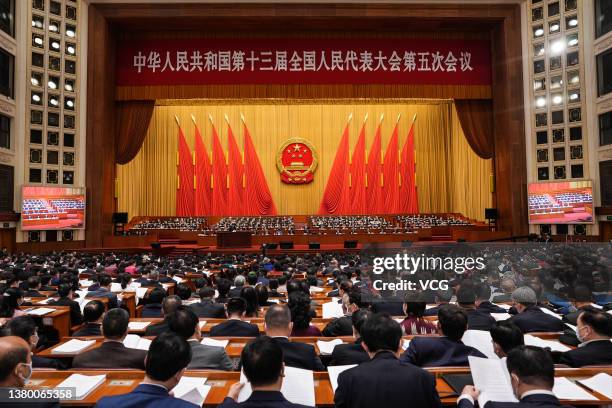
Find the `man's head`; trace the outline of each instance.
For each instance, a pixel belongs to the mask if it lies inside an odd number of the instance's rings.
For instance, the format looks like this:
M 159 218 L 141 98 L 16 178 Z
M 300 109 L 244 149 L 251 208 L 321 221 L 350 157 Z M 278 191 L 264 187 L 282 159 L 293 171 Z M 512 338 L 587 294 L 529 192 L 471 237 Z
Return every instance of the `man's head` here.
M 115 308 L 108 311 L 104 316 L 102 323 L 102 333 L 106 339 L 113 340 L 123 341 L 128 332 L 129 318 L 128 312 L 120 308 Z
M 513 279 L 509 278 L 506 278 L 501 281 L 500 285 L 502 290 L 507 294 L 512 294 L 516 288 L 516 285 Z
M 537 296 L 534 290 L 527 286 L 523 286 L 518 288 L 512 292 L 512 299 L 516 308 L 519 313 L 521 313 L 530 306 L 537 304 Z
M 149 303 L 152 304 L 161 304 L 166 295 L 166 293 L 164 289 L 160 288 L 154 288 L 150 293 L 148 297 Z
M 225 298 L 227 295 L 231 287 L 231 283 L 228 279 L 222 278 L 220 278 L 216 280 L 217 290 L 219 293 L 219 297 Z
M 179 306 L 176 311 L 169 316 L 168 321 L 168 326 L 170 330 L 178 335 L 185 340 L 192 338 L 199 340 L 201 339 L 200 331 L 198 325 L 199 319 L 192 309 L 187 306 Z
M 190 287 L 183 283 L 180 283 L 176 285 L 175 290 L 175 294 L 182 300 L 188 300 L 191 296 L 192 293 Z
M 111 277 L 107 274 L 102 274 L 101 276 L 100 274 L 98 281 L 101 287 L 110 288 L 112 281 Z
M 68 297 L 72 291 L 72 287 L 70 284 L 66 283 L 61 283 L 58 287 L 58 295 L 61 297 Z
M 208 301 L 212 300 L 215 294 L 215 293 L 214 289 L 208 286 L 201 287 L 198 293 L 202 301 L 203 300 L 208 300 Z
M 592 301 L 592 293 L 588 286 L 580 283 L 575 285 L 574 290 L 573 303 L 575 307 L 581 307 L 586 305 L 590 305 Z
M 159 335 L 152 341 L 145 360 L 145 370 L 147 379 L 153 381 L 163 384 L 169 390 L 175 387 L 180 380 L 187 366 L 191 360 L 192 355 L 190 346 L 186 341 L 177 334 L 170 332 L 166 332 Z
M 457 293 L 457 300 L 458 304 L 462 307 L 471 308 L 475 306 L 476 298 L 476 293 L 475 288 L 473 284 L 469 284 L 461 284 Z
M 494 350 L 497 356 L 501 358 L 505 356 L 514 348 L 524 345 L 524 335 L 518 326 L 508 320 L 503 321 L 498 321 L 494 323 L 490 330 L 491 337 L 493 342 Z
M 0 338 L 0 387 L 23 387 L 28 381 L 32 374 L 31 353 L 29 344 L 21 338 L 16 336 L 8 336 Z
M 454 341 L 460 341 L 467 328 L 467 313 L 456 305 L 446 304 L 441 306 L 438 312 L 438 331 L 443 335 Z
M 255 391 L 261 387 L 281 389 L 284 369 L 283 358 L 283 351 L 279 344 L 268 336 L 261 336 L 249 342 L 243 349 L 241 356 L 242 367 L 247 378 Z
M 244 286 L 245 282 L 245 277 L 242 275 L 237 275 L 234 279 L 234 286 L 236 287 L 240 287 Z
M 368 310 L 364 309 L 360 309 L 351 315 L 352 326 L 353 330 L 353 335 L 356 339 L 361 337 L 361 331 L 363 326 L 368 319 L 372 317 L 372 313 Z
M 28 288 L 31 290 L 36 290 L 40 289 L 41 283 L 40 285 L 40 280 L 38 276 L 30 276 L 27 281 L 28 285 Z
M 372 314 L 363 324 L 360 331 L 363 342 L 362 345 L 371 358 L 377 353 L 383 351 L 389 351 L 396 354 L 399 354 L 402 332 L 401 325 L 388 316 L 383 314 Z
M 104 313 L 105 307 L 101 301 L 97 300 L 91 300 L 84 306 L 83 313 L 84 321 L 87 323 L 95 323 L 99 321 Z
M 162 305 L 162 310 L 164 317 L 171 315 L 182 303 L 181 299 L 179 296 L 175 295 L 170 295 L 172 296 L 168 296 L 163 300 Z
M 537 389 L 552 390 L 554 383 L 554 366 L 552 358 L 549 351 L 539 347 L 531 346 L 519 346 L 508 353 L 506 364 L 511 377 L 511 382 L 514 393 L 520 399 L 521 395 L 528 391 Z
M 362 307 L 362 294 L 359 288 L 353 287 L 344 292 L 342 296 L 343 307 L 347 314 L 350 315 Z
M 12 336 L 16 336 L 21 338 L 27 342 L 33 351 L 36 347 L 39 339 L 37 331 L 37 326 L 33 318 L 26 315 L 13 318 L 6 325 L 7 330 L 8 328 L 8 333 Z
M 293 326 L 291 319 L 291 313 L 289 309 L 286 305 L 275 304 L 275 305 L 270 306 L 265 315 L 265 330 L 267 335 L 272 337 L 279 336 L 289 336 L 292 330 Z
M 237 318 L 241 318 L 245 315 L 246 309 L 246 301 L 241 298 L 230 298 L 226 304 L 226 313 L 228 318 L 230 317 Z
M 476 286 L 476 305 L 479 306 L 481 302 L 489 301 L 491 297 L 491 289 L 489 285 L 485 283 L 481 283 Z
M 601 311 L 589 310 L 585 310 L 578 316 L 577 323 L 577 336 L 581 342 L 602 339 L 608 339 L 612 338 L 612 315 Z

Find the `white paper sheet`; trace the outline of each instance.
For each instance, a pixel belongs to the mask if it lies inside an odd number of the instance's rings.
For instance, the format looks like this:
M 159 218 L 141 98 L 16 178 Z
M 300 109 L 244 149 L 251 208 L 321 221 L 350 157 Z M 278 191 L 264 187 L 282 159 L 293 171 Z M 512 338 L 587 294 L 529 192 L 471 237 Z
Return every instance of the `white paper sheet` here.
M 283 383 L 281 389 L 283 396 L 289 401 L 296 404 L 300 404 L 315 407 L 314 379 L 312 371 L 297 368 L 293 367 L 285 366 Z M 242 402 L 249 398 L 252 392 L 251 386 L 243 372 L 241 372 L 240 382 L 245 384 L 238 397 L 238 402 Z
M 541 310 L 546 314 L 550 315 L 560 320 L 562 319 L 562 316 L 559 315 L 546 308 L 542 307 L 540 307 L 540 311 Z
M 407 350 L 410 344 L 410 340 L 408 339 L 403 339 L 402 342 L 402 348 L 404 351 Z
M 340 339 L 336 339 L 329 341 L 317 340 L 316 343 L 318 347 L 321 354 L 324 355 L 331 355 L 336 345 L 343 344 L 343 341 Z
M 466 345 L 473 347 L 485 355 L 488 359 L 500 359 L 495 353 L 490 332 L 481 330 L 467 330 L 464 334 L 462 338 L 462 342 Z
M 202 406 L 209 392 L 212 387 L 210 385 L 206 385 L 207 378 L 203 377 L 191 377 L 183 376 L 177 385 L 172 390 L 175 396 L 176 397 L 194 404 L 198 406 Z
M 324 291 L 326 289 L 314 286 L 311 286 L 309 289 L 311 293 L 319 293 Z
M 96 388 L 102 384 L 106 379 L 106 374 L 92 376 L 79 374 L 72 374 L 59 384 L 56 386 L 59 388 L 76 388 L 76 399 L 81 400 L 83 399 Z
M 357 364 L 351 364 L 351 365 L 329 366 L 328 369 L 328 373 L 331 385 L 334 393 L 335 393 L 338 386 L 338 376 L 343 372 L 349 369 L 357 366 Z
M 88 280 L 79 280 L 79 286 L 84 288 L 88 288 L 90 286 L 94 284 L 94 281 Z
M 229 344 L 229 340 L 217 340 L 209 337 L 205 337 L 201 342 L 201 344 L 209 346 L 225 348 Z
M 517 400 L 513 393 L 510 381 L 510 377 L 506 367 L 501 360 L 496 360 L 469 356 L 468 358 L 471 372 L 475 387 L 480 391 L 480 395 L 478 399 L 479 405 L 483 408 L 488 401 L 511 402 L 516 402 Z M 490 374 L 495 372 L 495 376 Z
M 503 303 L 498 303 L 500 304 L 495 303 L 494 305 L 495 305 L 506 310 L 510 310 L 511 309 L 511 305 Z
M 143 350 L 148 351 L 152 342 L 152 340 L 133 334 L 128 334 L 125 338 L 123 342 L 124 346 L 128 348 Z
M 130 321 L 128 325 L 128 330 L 135 330 L 133 331 L 139 330 L 137 331 L 143 330 L 149 325 L 152 323 L 148 321 L 139 322 L 141 321 Z
M 502 321 L 510 319 L 512 316 L 508 313 L 490 313 L 490 314 L 495 320 L 496 321 Z
M 565 377 L 555 377 L 554 382 L 553 392 L 558 399 L 575 400 L 597 400 L 597 398 L 576 384 Z
M 198 325 L 199 325 L 200 330 L 205 326 L 207 322 L 205 321 L 199 321 Z
M 536 347 L 547 348 L 547 347 L 551 349 L 551 351 L 556 351 L 563 352 L 571 350 L 571 348 L 564 345 L 557 341 L 551 340 L 545 340 L 535 336 L 529 334 L 525 334 L 524 341 L 525 345 L 536 346 Z
M 333 301 L 332 302 L 324 303 L 322 306 L 322 317 L 325 318 L 335 318 L 344 316 L 344 312 L 341 304 Z
M 26 310 L 26 314 L 30 315 L 39 316 L 43 316 L 47 314 L 55 311 L 57 309 L 50 308 L 41 307 L 37 308 L 33 308 L 28 310 Z
M 86 340 L 72 339 L 52 349 L 51 354 L 65 354 L 78 353 L 82 351 L 95 344 L 95 340 Z
M 111 292 L 116 293 L 122 292 L 123 290 L 123 289 L 120 283 L 114 282 L 111 283 L 111 289 L 110 287 Z
M 144 287 L 139 287 L 135 289 L 136 295 L 139 299 L 142 299 L 146 295 L 148 288 Z
M 578 381 L 592 390 L 604 395 L 609 399 L 612 399 L 612 376 L 606 373 L 599 373 L 592 377 Z

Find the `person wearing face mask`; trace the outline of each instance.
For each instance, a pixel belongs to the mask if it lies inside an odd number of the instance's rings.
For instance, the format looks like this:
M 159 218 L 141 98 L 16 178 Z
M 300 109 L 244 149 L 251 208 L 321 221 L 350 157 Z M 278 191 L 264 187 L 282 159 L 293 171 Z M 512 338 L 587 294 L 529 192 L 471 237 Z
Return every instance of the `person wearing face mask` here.
M 341 317 L 332 319 L 324 328 L 322 332 L 323 336 L 327 337 L 350 336 L 352 335 L 352 324 L 351 315 L 362 307 L 361 293 L 359 289 L 352 287 L 342 294 L 342 298 L 343 310 L 345 311 L 345 315 Z
M 34 352 L 39 341 L 37 326 L 34 320 L 31 316 L 20 316 L 10 320 L 6 326 L 9 335 L 16 336 L 21 338 L 30 344 L 30 349 Z M 32 355 L 32 366 L 35 368 L 43 368 L 66 369 L 67 367 L 65 363 L 58 359 L 48 358 Z
M 588 365 L 597 365 L 612 364 L 612 315 L 599 311 L 585 310 L 578 316 L 577 323 L 577 335 L 580 343 L 576 349 L 570 350 L 561 354 L 559 363 L 574 367 L 580 367 Z
M 28 383 L 32 373 L 32 366 L 31 353 L 29 345 L 26 341 L 19 337 L 13 336 L 0 337 L 0 387 L 5 387 L 22 388 Z M 33 408 L 60 408 L 59 401 L 47 401 L 45 402 L 34 402 L 23 404 L 24 407 Z M 17 405 L 13 402 L 8 402 L 4 403 L 0 403 L 0 407 L 9 407 Z
M 511 378 L 511 385 L 514 393 L 519 402 L 497 402 L 491 401 L 486 404 L 484 408 L 557 408 L 562 406 L 552 390 L 554 383 L 554 365 L 551 355 L 547 350 L 533 346 L 519 346 L 508 353 L 506 364 Z M 457 408 L 474 408 L 474 402 L 481 393 L 473 385 L 464 386 L 461 396 L 457 400 Z M 562 407 L 569 408 L 569 406 Z

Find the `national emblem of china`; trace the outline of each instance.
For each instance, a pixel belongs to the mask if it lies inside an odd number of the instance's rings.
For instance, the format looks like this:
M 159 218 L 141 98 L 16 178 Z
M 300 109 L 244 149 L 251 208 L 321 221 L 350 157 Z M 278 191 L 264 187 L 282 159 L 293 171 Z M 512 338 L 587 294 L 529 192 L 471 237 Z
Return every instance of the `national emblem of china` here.
M 288 184 L 304 184 L 312 182 L 318 162 L 317 154 L 309 141 L 299 138 L 293 138 L 284 142 L 280 147 L 277 154 L 277 167 L 281 175 L 281 181 Z

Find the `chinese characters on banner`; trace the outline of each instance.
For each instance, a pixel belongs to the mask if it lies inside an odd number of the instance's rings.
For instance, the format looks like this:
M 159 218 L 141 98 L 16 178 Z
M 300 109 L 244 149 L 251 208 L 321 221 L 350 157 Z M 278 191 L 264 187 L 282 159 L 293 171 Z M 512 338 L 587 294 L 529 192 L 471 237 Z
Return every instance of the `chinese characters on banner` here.
M 160 85 L 232 84 L 351 83 L 486 85 L 491 83 L 491 61 L 488 41 L 477 40 L 351 39 L 334 39 L 330 40 L 304 39 L 295 40 L 279 39 L 191 39 L 187 40 L 142 40 L 126 41 L 119 44 L 117 54 L 117 83 L 121 86 Z

